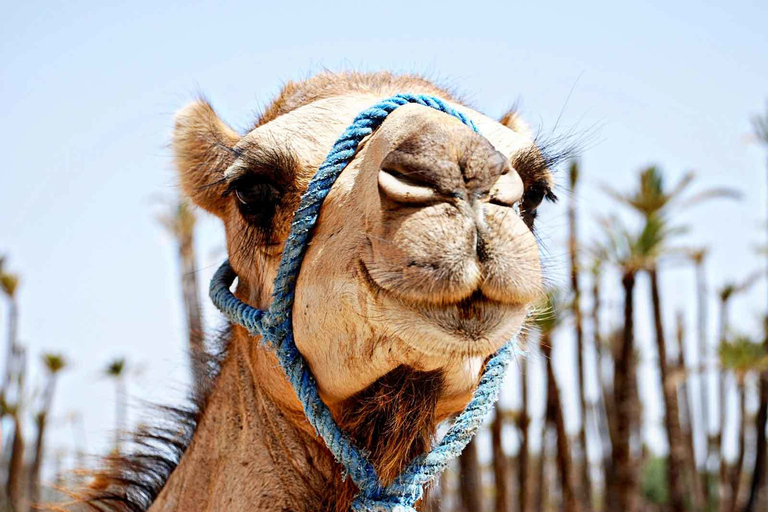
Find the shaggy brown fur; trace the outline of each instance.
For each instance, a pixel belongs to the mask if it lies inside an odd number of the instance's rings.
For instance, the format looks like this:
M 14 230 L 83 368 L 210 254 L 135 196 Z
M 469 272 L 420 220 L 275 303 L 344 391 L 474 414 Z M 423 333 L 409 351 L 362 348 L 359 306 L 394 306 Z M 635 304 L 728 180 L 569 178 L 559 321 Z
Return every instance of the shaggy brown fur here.
M 436 408 L 442 385 L 441 372 L 421 372 L 402 366 L 384 376 L 368 388 L 350 398 L 340 406 L 339 426 L 355 440 L 357 445 L 367 450 L 385 485 L 391 483 L 394 479 L 414 457 L 430 449 L 439 421 Z M 334 486 L 324 501 L 328 504 L 327 512 L 348 511 L 352 500 L 359 490 L 349 481 L 348 484 Z M 335 478 L 340 479 L 342 475 L 340 467 Z

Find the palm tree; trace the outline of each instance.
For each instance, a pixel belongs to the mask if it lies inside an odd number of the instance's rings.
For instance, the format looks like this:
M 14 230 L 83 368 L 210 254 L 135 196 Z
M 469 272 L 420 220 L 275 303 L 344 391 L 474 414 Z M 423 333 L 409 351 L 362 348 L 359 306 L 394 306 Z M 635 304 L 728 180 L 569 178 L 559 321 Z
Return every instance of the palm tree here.
M 726 460 L 723 455 L 724 439 L 723 435 L 726 418 L 726 409 L 725 405 L 726 395 L 725 376 L 724 372 L 718 372 L 718 391 L 720 407 L 720 416 L 715 436 L 718 448 L 718 457 L 720 462 L 719 477 L 720 511 L 725 512 L 730 511 L 731 500 L 727 499 L 731 487 Z M 719 290 L 720 316 L 719 341 L 720 361 L 723 362 L 723 348 L 728 342 L 728 335 L 730 330 L 729 313 L 730 302 L 736 295 L 747 292 L 756 281 L 761 273 L 757 273 L 750 276 L 741 283 L 728 283 Z M 734 355 L 732 346 L 730 350 L 729 355 Z
M 600 433 L 602 457 L 602 466 L 605 490 L 605 508 L 610 509 L 616 506 L 613 473 L 613 465 L 611 453 L 615 437 L 615 414 L 613 414 L 613 395 L 603 377 L 608 371 L 606 366 L 614 359 L 612 353 L 605 355 L 606 348 L 611 344 L 603 339 L 601 328 L 601 307 L 602 303 L 601 290 L 601 279 L 604 263 L 607 257 L 602 248 L 601 244 L 597 243 L 593 248 L 593 257 L 590 269 L 592 280 L 592 306 L 590 315 L 593 333 L 593 343 L 596 353 L 596 365 L 598 377 L 598 395 L 597 404 L 599 408 L 598 423 Z
M 697 308 L 698 375 L 699 381 L 700 419 L 697 423 L 701 426 L 700 438 L 703 442 L 704 451 L 702 459 L 701 481 L 699 485 L 702 490 L 704 502 L 707 506 L 710 502 L 709 483 L 709 462 L 711 450 L 714 440 L 711 434 L 710 429 L 713 422 L 713 414 L 709 406 L 709 398 L 708 359 L 709 349 L 707 341 L 708 337 L 707 331 L 708 319 L 706 275 L 704 266 L 708 252 L 707 248 L 700 248 L 690 253 L 690 257 L 695 266 L 696 282 Z
M 622 193 L 609 187 L 604 187 L 605 191 L 616 200 L 630 207 L 641 214 L 645 218 L 655 216 L 666 217 L 672 211 L 680 211 L 709 200 L 720 198 L 738 199 L 741 195 L 732 189 L 723 187 L 707 189 L 687 198 L 682 197 L 695 180 L 696 176 L 694 172 L 687 172 L 671 190 L 666 190 L 663 181 L 663 174 L 656 166 L 651 166 L 640 172 L 639 188 L 629 193 Z
M 724 188 L 705 190 L 685 199 L 681 198 L 694 180 L 696 174 L 689 172 L 670 190 L 665 189 L 662 171 L 652 166 L 640 172 L 639 188 L 627 194 L 608 189 L 608 193 L 616 199 L 641 214 L 648 224 L 657 224 L 655 231 L 655 246 L 648 248 L 650 252 L 646 256 L 646 268 L 651 284 L 651 300 L 653 308 L 654 326 L 658 355 L 662 392 L 665 405 L 665 422 L 670 450 L 667 468 L 672 511 L 683 512 L 685 505 L 685 490 L 681 478 L 686 454 L 679 423 L 679 415 L 676 390 L 670 378 L 663 321 L 658 272 L 658 259 L 667 247 L 669 239 L 681 230 L 668 228 L 668 218 L 672 209 L 678 210 L 708 200 L 725 197 L 739 197 L 734 191 Z
M 648 261 L 655 257 L 660 240 L 664 235 L 665 226 L 654 216 L 647 220 L 643 229 L 638 236 L 632 235 L 615 218 L 605 222 L 606 232 L 606 242 L 602 249 L 608 257 L 621 271 L 624 300 L 624 324 L 619 345 L 614 354 L 613 414 L 615 415 L 615 442 L 613 443 L 614 485 L 619 511 L 634 512 L 638 511 L 639 479 L 637 462 L 632 455 L 631 442 L 633 431 L 638 419 L 639 405 L 637 400 L 636 369 L 634 338 L 634 291 L 637 273 L 642 270 L 648 268 Z
M 578 439 L 579 451 L 581 455 L 580 467 L 581 473 L 580 497 L 584 508 L 589 511 L 592 507 L 591 496 L 591 481 L 589 473 L 589 463 L 587 453 L 587 437 L 586 433 L 587 415 L 585 388 L 584 382 L 586 379 L 584 363 L 584 347 L 583 324 L 581 308 L 580 269 L 578 258 L 579 249 L 578 232 L 578 220 L 575 197 L 580 172 L 578 163 L 574 161 L 569 168 L 569 180 L 571 195 L 568 207 L 569 247 L 571 287 L 572 298 L 571 305 L 571 313 L 573 317 L 575 331 L 577 360 L 577 385 L 579 396 L 579 406 L 581 419 Z
M 745 381 L 748 374 L 752 372 L 760 372 L 768 369 L 768 352 L 762 344 L 754 342 L 746 336 L 738 336 L 731 341 L 724 341 L 719 348 L 719 356 L 722 367 L 731 371 L 734 375 L 738 394 L 738 412 L 740 427 L 738 431 L 737 456 L 730 479 L 730 499 L 726 504 L 721 503 L 721 509 L 733 512 L 737 511 L 738 496 L 745 450 L 745 427 L 746 423 L 745 396 Z M 725 496 L 721 494 L 721 500 L 726 501 Z
M 74 466 L 77 471 L 72 472 L 71 476 L 75 484 L 79 483 L 85 466 L 86 442 L 86 432 L 82 415 L 79 411 L 72 411 L 67 416 L 67 421 L 70 425 L 74 450 Z M 77 485 L 72 486 L 77 488 Z
M 6 365 L 3 383 L 2 392 L 4 399 L 9 400 L 8 396 L 12 382 L 18 358 L 18 314 L 17 292 L 19 284 L 19 278 L 17 275 L 8 273 L 0 268 L 0 286 L 8 301 L 8 332 L 6 352 Z
M 566 431 L 559 388 L 555 376 L 552 359 L 552 351 L 553 333 L 562 320 L 558 294 L 551 292 L 544 303 L 538 307 L 534 313 L 534 321 L 540 332 L 540 349 L 546 362 L 547 390 L 546 422 L 543 428 L 546 430 L 548 426 L 554 426 L 557 440 L 557 463 L 563 501 L 563 509 L 567 512 L 579 511 L 580 508 L 574 485 L 573 465 L 570 452 L 568 435 Z M 544 462 L 544 451 L 542 446 L 542 465 Z
M 654 263 L 648 270 L 650 278 L 655 334 L 658 352 L 662 391 L 665 407 L 665 422 L 669 445 L 669 455 L 667 476 L 670 490 L 671 509 L 675 512 L 684 512 L 686 491 L 683 484 L 682 476 L 685 466 L 685 461 L 687 454 L 679 421 L 678 392 L 668 365 L 666 344 L 662 316 L 657 268 Z
M 10 506 L 10 510 L 17 512 L 20 508 L 23 496 L 24 459 L 25 445 L 24 434 L 21 421 L 21 413 L 20 406 L 18 403 L 11 406 L 7 404 L 3 404 L 3 414 L 8 415 L 12 418 L 14 431 L 11 447 L 11 452 L 8 469 L 6 485 L 6 492 Z
M 204 343 L 204 334 L 197 276 L 197 266 L 194 239 L 196 220 L 196 216 L 189 202 L 182 199 L 174 203 L 165 214 L 159 216 L 159 220 L 175 238 L 178 246 L 181 280 L 182 296 L 185 308 L 188 337 L 188 348 L 190 353 L 193 389 L 197 396 L 201 396 L 208 383 L 207 378 Z
M 438 481 L 431 487 L 426 490 L 425 495 L 423 502 L 424 503 L 423 508 L 424 512 L 440 512 L 441 508 L 441 497 L 439 493 L 439 489 L 442 483 L 442 477 L 438 477 Z
M 114 449 L 115 453 L 119 453 L 122 436 L 125 431 L 126 425 L 127 414 L 125 374 L 126 362 L 125 358 L 116 358 L 109 363 L 103 373 L 109 378 L 114 379 L 116 388 L 116 410 L 115 419 L 116 423 L 115 434 L 115 444 Z
M 503 449 L 503 445 L 502 441 L 503 437 L 504 415 L 500 402 L 497 401 L 495 415 L 491 425 L 495 495 L 494 499 L 495 505 L 494 512 L 508 512 L 510 504 L 509 490 L 510 476 L 510 471 L 509 462 Z
M 541 430 L 541 438 L 539 455 L 535 478 L 536 488 L 536 492 L 533 505 L 536 512 L 544 512 L 550 509 L 549 501 L 551 496 L 549 490 L 550 485 L 549 481 L 548 460 L 548 452 L 546 440 L 547 427 L 546 422 L 546 411 L 544 421 Z
M 52 406 L 55 389 L 59 373 L 66 367 L 66 361 L 62 355 L 58 354 L 47 353 L 43 355 L 42 359 L 47 372 L 47 379 L 42 398 L 42 406 L 36 417 L 37 429 L 37 435 L 35 443 L 35 449 L 33 462 L 30 471 L 29 483 L 30 489 L 30 501 L 33 505 L 39 503 L 40 489 L 40 472 L 44 451 L 44 439 L 46 428 L 48 415 Z
M 9 303 L 8 322 L 9 327 L 7 340 L 5 373 L 0 391 L 0 419 L 7 415 L 11 416 L 14 430 L 6 486 L 6 491 L 12 510 L 19 510 L 23 494 L 24 460 L 25 441 L 21 418 L 24 382 L 26 366 L 25 361 L 25 351 L 18 343 L 18 311 L 17 294 L 19 283 L 19 276 L 5 271 L 5 259 L 0 257 L 0 286 Z M 10 392 L 15 384 L 16 390 L 15 396 Z
M 759 406 L 756 424 L 757 431 L 756 442 L 756 454 L 749 499 L 745 511 L 751 512 L 756 510 L 757 502 L 766 481 L 766 464 L 768 458 L 766 436 L 766 427 L 768 423 L 768 371 L 764 371 L 760 373 L 759 396 Z M 754 136 L 768 150 L 768 104 L 764 116 L 757 115 L 752 120 Z M 766 319 L 764 345 L 768 351 L 768 319 Z
M 517 470 L 518 486 L 518 512 L 528 512 L 528 491 L 529 487 L 528 483 L 529 461 L 529 431 L 530 419 L 528 403 L 527 362 L 527 357 L 522 357 L 519 363 L 520 370 L 521 396 L 521 411 L 517 418 L 517 425 L 521 438 L 518 456 L 518 466 Z M 520 344 L 524 346 L 527 345 L 527 330 L 521 334 Z
M 474 438 L 466 447 L 459 458 L 460 476 L 460 484 L 459 488 L 462 507 L 462 512 L 468 512 L 481 511 L 483 507 L 482 479 L 481 475 L 476 438 Z
M 678 357 L 674 367 L 675 380 L 680 382 L 678 393 L 680 406 L 682 434 L 685 440 L 685 447 L 687 451 L 687 461 L 689 477 L 687 484 L 693 489 L 693 502 L 695 510 L 703 510 L 705 501 L 700 479 L 697 471 L 693 433 L 693 420 L 689 397 L 690 398 L 687 378 L 688 374 L 685 351 L 685 326 L 683 313 L 678 311 L 676 322 L 676 336 Z

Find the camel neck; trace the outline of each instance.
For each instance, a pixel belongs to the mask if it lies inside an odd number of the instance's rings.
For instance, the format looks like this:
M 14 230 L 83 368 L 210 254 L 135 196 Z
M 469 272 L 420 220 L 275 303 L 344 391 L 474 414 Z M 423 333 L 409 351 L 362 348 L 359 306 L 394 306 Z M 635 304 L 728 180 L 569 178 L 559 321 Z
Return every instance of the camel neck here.
M 350 480 L 342 478 L 342 470 L 305 418 L 299 402 L 271 352 L 258 344 L 241 328 L 235 327 L 226 357 L 190 446 L 150 510 L 156 512 L 183 510 L 191 512 L 226 510 L 230 512 L 284 511 L 347 512 L 358 490 Z M 389 483 L 412 458 L 430 448 L 439 420 L 437 406 L 442 388 L 442 375 L 438 372 L 421 372 L 400 366 L 364 390 L 334 407 L 334 413 L 340 425 L 359 445 L 367 450 L 384 483 Z
M 337 511 L 337 497 L 354 493 L 345 489 L 350 485 L 341 481 L 336 465 L 320 439 L 316 438 L 303 416 L 298 402 L 270 352 L 248 338 L 242 329 L 234 328 L 228 352 L 214 385 L 205 410 L 189 447 L 150 510 L 154 512 L 183 510 L 193 512 L 226 510 L 230 512 L 285 511 Z

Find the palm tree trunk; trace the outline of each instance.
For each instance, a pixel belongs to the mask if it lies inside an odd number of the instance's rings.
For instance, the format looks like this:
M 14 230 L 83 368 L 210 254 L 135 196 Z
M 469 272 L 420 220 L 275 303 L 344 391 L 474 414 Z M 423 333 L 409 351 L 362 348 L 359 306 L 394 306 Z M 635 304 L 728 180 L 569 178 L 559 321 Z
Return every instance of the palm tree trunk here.
M 6 352 L 5 370 L 3 382 L 2 393 L 3 397 L 7 399 L 6 393 L 8 392 L 14 371 L 14 364 L 17 358 L 17 352 L 16 348 L 17 344 L 18 320 L 18 305 L 14 297 L 10 295 L 8 309 L 8 334 Z
M 746 512 L 755 512 L 764 492 L 766 477 L 766 460 L 768 456 L 766 433 L 766 427 L 768 423 L 768 372 L 762 372 L 759 391 L 760 403 L 756 420 L 756 454 L 748 502 L 744 510 Z
M 423 512 L 443 512 L 449 510 L 443 508 L 443 504 L 447 502 L 450 489 L 449 488 L 448 475 L 451 470 L 450 466 L 444 471 L 427 491 L 424 501 Z
M 423 512 L 440 512 L 441 505 L 440 500 L 440 496 L 438 488 L 439 486 L 439 481 L 435 485 L 429 488 L 425 491 L 425 495 L 423 499 Z
M 121 444 L 123 438 L 127 432 L 127 396 L 124 375 L 119 375 L 115 377 L 116 400 L 115 419 L 115 453 L 120 454 Z
M 83 423 L 82 416 L 76 411 L 72 417 L 71 429 L 72 437 L 72 444 L 74 448 L 74 467 L 76 471 L 73 471 L 70 477 L 73 481 L 72 487 L 77 488 L 77 484 L 81 482 L 81 470 L 85 470 L 86 436 L 85 429 Z
M 758 503 L 762 496 L 762 490 L 768 475 L 766 475 L 766 460 L 768 456 L 767 452 L 766 427 L 768 424 L 768 371 L 762 371 L 759 375 L 759 405 L 758 414 L 756 420 L 756 454 L 748 502 L 745 508 L 745 512 L 751 512 L 755 511 Z M 764 319 L 764 340 L 763 344 L 766 351 L 768 351 L 768 315 Z M 760 137 L 765 144 L 766 136 Z M 768 158 L 766 161 L 766 170 L 768 170 Z M 765 263 L 768 265 L 768 256 Z M 766 206 L 768 209 L 768 202 L 766 202 Z
M 731 478 L 731 497 L 730 512 L 736 512 L 737 508 L 742 473 L 742 469 L 745 453 L 745 439 L 746 417 L 744 379 L 741 375 L 737 377 L 738 404 L 739 410 L 739 419 L 740 423 L 738 437 L 738 451 Z
M 607 361 L 613 360 L 613 356 L 607 357 L 605 353 L 605 348 L 601 333 L 600 312 L 601 303 L 600 272 L 600 265 L 598 261 L 593 269 L 591 322 L 593 327 L 593 342 L 596 353 L 596 365 L 598 377 L 598 397 L 599 415 L 597 413 L 602 455 L 602 465 L 604 484 L 604 497 L 603 510 L 612 510 L 616 508 L 612 452 L 615 440 L 615 414 L 612 414 L 613 396 L 603 378 L 608 372 Z
M 549 457 L 547 444 L 549 427 L 552 422 L 552 408 L 549 404 L 550 400 L 547 387 L 543 389 L 544 413 L 542 420 L 540 434 L 540 444 L 539 463 L 537 467 L 537 474 L 535 483 L 536 487 L 535 506 L 534 510 L 537 512 L 548 512 L 550 499 L 552 493 L 550 489 L 549 474 L 547 466 Z M 545 359 L 544 352 L 545 350 L 540 341 L 540 351 Z
M 25 444 L 22 427 L 18 417 L 18 411 L 13 416 L 13 421 L 14 433 L 13 437 L 6 489 L 12 512 L 17 512 L 21 510 L 23 497 L 24 459 Z
M 762 501 L 763 497 L 766 479 L 766 467 L 768 446 L 766 438 L 766 427 L 768 423 L 768 371 L 764 371 L 760 373 L 759 384 L 759 407 L 756 422 L 756 454 L 748 502 L 744 509 L 745 512 L 756 512 L 758 503 Z M 766 317 L 764 326 L 765 334 L 763 345 L 768 352 L 768 317 Z
M 718 509 L 722 512 L 728 512 L 730 509 L 730 488 L 729 469 L 724 456 L 724 447 L 725 441 L 723 433 L 724 431 L 724 423 L 726 420 L 726 407 L 724 403 L 726 398 L 725 377 L 724 372 L 719 372 L 719 380 L 720 412 L 720 425 L 717 430 L 715 437 L 717 443 L 719 467 L 718 470 Z
M 698 423 L 702 426 L 700 436 L 703 440 L 702 486 L 705 503 L 709 506 L 711 498 L 709 488 L 709 459 L 713 440 L 710 435 L 710 427 L 713 422 L 709 405 L 709 386 L 708 357 L 709 351 L 707 345 L 707 296 L 704 265 L 704 256 L 696 260 L 697 304 L 697 325 L 699 364 L 700 369 L 699 380 L 700 404 L 701 417 Z
M 548 487 L 547 473 L 546 469 L 547 461 L 547 457 L 546 440 L 549 421 L 548 412 L 549 407 L 545 407 L 545 415 L 540 434 L 540 448 L 539 463 L 537 467 L 537 474 L 536 483 L 537 485 L 534 505 L 536 512 L 544 512 L 547 508 L 547 499 L 550 495 Z
M 527 360 L 523 357 L 520 361 L 520 371 L 522 403 L 518 426 L 521 437 L 521 441 L 518 456 L 518 512 L 528 512 L 528 495 L 529 487 L 528 482 L 529 460 L 529 427 L 530 421 L 528 409 Z
M 614 397 L 616 413 L 617 442 L 614 446 L 615 450 L 614 455 L 617 500 L 619 505 L 618 510 L 625 512 L 637 512 L 639 503 L 639 482 L 637 466 L 633 459 L 631 447 L 633 428 L 637 414 L 634 393 L 636 376 L 634 346 L 634 326 L 633 322 L 634 308 L 633 296 L 635 283 L 635 272 L 630 270 L 624 273 L 622 280 L 624 295 L 624 326 L 622 343 L 614 367 Z
M 47 419 L 52 403 L 55 390 L 57 377 L 55 373 L 48 375 L 48 381 L 44 392 L 42 408 L 37 418 L 37 436 L 35 442 L 35 449 L 33 461 L 30 471 L 29 479 L 30 499 L 30 503 L 34 506 L 38 505 L 40 500 L 40 472 L 42 465 L 44 454 L 44 438 L 46 431 Z
M 180 260 L 182 289 L 187 321 L 188 337 L 193 383 L 193 389 L 197 395 L 203 394 L 209 383 L 206 368 L 202 314 L 197 277 L 197 267 L 194 243 L 194 228 L 180 233 L 179 239 L 179 256 Z
M 493 458 L 493 464 L 495 488 L 495 512 L 509 512 L 510 502 L 510 493 L 509 489 L 510 479 L 509 462 L 504 452 L 502 443 L 503 431 L 503 413 L 500 406 L 500 402 L 496 403 L 496 413 L 491 426 Z
M 557 450 L 556 457 L 563 501 L 563 511 L 568 512 L 578 512 L 580 508 L 574 485 L 573 465 L 570 452 L 568 437 L 565 426 L 560 395 L 553 368 L 551 340 L 548 334 L 544 334 L 541 341 L 542 351 L 546 360 L 547 382 L 547 398 L 548 416 L 553 424 L 557 438 Z
M 460 496 L 464 512 L 482 512 L 482 483 L 476 439 L 475 437 L 466 447 L 459 458 L 460 474 Z
M 673 512 L 685 512 L 685 491 L 682 480 L 685 464 L 685 446 L 680 427 L 676 385 L 672 382 L 668 365 L 665 335 L 661 310 L 661 303 L 657 268 L 653 267 L 649 271 L 656 342 L 658 353 L 658 363 L 660 371 L 662 393 L 665 407 L 665 423 L 669 448 L 667 471 L 667 477 L 670 494 L 670 507 Z
M 704 510 L 704 501 L 700 478 L 697 470 L 693 437 L 692 414 L 690 406 L 686 359 L 685 352 L 685 336 L 683 316 L 679 311 L 677 318 L 677 330 L 678 358 L 675 369 L 683 376 L 678 392 L 681 417 L 681 428 L 687 452 L 686 464 L 688 468 L 689 477 L 687 483 L 693 490 L 693 502 L 695 510 Z
M 14 365 L 18 359 L 17 354 L 17 336 L 18 314 L 18 306 L 14 296 L 8 296 L 9 301 L 8 310 L 8 333 L 6 351 L 5 369 L 2 384 L 0 388 L 0 401 L 7 405 L 10 401 L 9 392 L 14 371 Z M 2 448 L 3 441 L 2 422 L 5 410 L 0 413 L 0 448 Z
M 455 490 L 451 488 L 451 483 L 448 476 L 444 471 L 440 478 L 439 483 L 439 499 L 437 504 L 438 510 L 442 511 L 442 504 L 450 501 L 449 497 Z M 455 469 L 455 461 L 450 467 Z
M 601 413 L 600 432 L 602 451 L 602 465 L 604 484 L 604 497 L 603 510 L 615 510 L 618 505 L 615 482 L 615 468 L 613 458 L 613 448 L 616 444 L 616 417 L 613 396 L 606 384 L 601 382 L 600 388 L 601 390 Z
M 47 420 L 45 412 L 41 412 L 37 418 L 37 427 L 34 456 L 29 475 L 30 502 L 33 506 L 39 504 L 40 498 L 40 470 L 42 463 L 42 459 L 44 451 L 44 434 Z
M 727 463 L 724 456 L 724 435 L 726 416 L 726 388 L 725 381 L 726 373 L 718 368 L 715 372 L 717 376 L 719 403 L 719 421 L 714 436 L 717 446 L 719 465 L 719 483 L 718 488 L 719 510 L 722 512 L 727 512 L 730 508 L 730 486 Z M 728 315 L 728 298 L 723 298 L 720 302 L 720 322 L 719 345 L 721 347 L 726 343 L 726 339 L 729 328 Z
M 580 426 L 578 440 L 578 451 L 580 455 L 580 499 L 584 510 L 591 510 L 591 481 L 589 470 L 586 435 L 587 413 L 585 387 L 584 383 L 586 379 L 584 364 L 584 348 L 583 321 L 581 309 L 580 270 L 578 259 L 578 237 L 576 204 L 573 196 L 569 203 L 568 211 L 569 233 L 569 246 L 571 285 L 573 295 L 571 305 L 575 331 L 577 359 L 577 385 L 579 396 Z M 575 187 L 578 180 L 578 165 L 574 162 L 570 169 L 570 181 L 572 188 L 572 194 L 575 195 Z

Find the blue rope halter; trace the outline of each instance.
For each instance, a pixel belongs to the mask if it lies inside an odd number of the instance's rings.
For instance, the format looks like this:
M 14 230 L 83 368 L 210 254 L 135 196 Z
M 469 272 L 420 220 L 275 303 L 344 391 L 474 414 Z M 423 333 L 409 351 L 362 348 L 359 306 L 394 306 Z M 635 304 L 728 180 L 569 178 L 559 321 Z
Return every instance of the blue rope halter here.
M 213 302 L 231 321 L 244 327 L 254 336 L 260 336 L 275 352 L 280 364 L 298 397 L 308 420 L 360 491 L 352 504 L 353 512 L 415 512 L 415 503 L 423 496 L 423 488 L 436 478 L 470 441 L 484 421 L 496 400 L 507 368 L 515 353 L 514 341 L 509 342 L 488 361 L 478 387 L 464 411 L 457 416 L 452 425 L 437 446 L 429 452 L 416 457 L 389 486 L 383 486 L 372 464 L 367 457 L 339 427 L 319 395 L 317 384 L 306 361 L 295 345 L 292 327 L 292 311 L 296 283 L 307 244 L 324 200 L 336 179 L 354 156 L 359 143 L 376 129 L 392 111 L 405 104 L 412 103 L 430 107 L 456 117 L 473 130 L 479 133 L 473 122 L 438 98 L 426 95 L 398 94 L 362 111 L 339 138 L 311 181 L 295 214 L 274 283 L 273 301 L 268 311 L 256 309 L 237 299 L 229 290 L 236 276 L 228 261 L 224 262 L 213 277 L 210 287 L 210 296 Z

